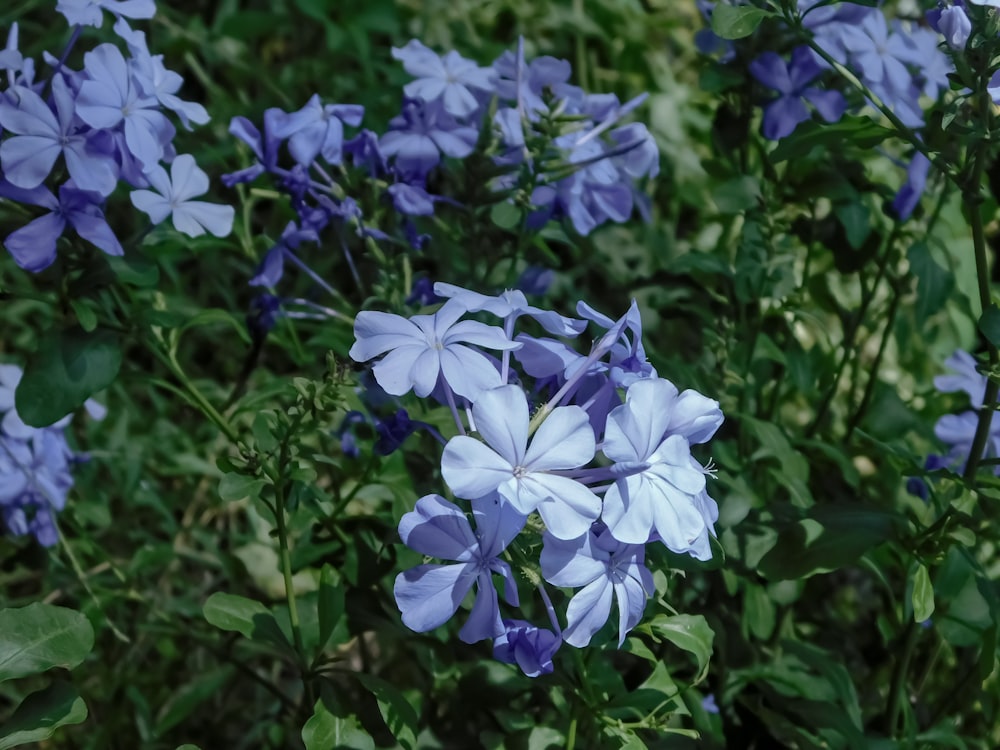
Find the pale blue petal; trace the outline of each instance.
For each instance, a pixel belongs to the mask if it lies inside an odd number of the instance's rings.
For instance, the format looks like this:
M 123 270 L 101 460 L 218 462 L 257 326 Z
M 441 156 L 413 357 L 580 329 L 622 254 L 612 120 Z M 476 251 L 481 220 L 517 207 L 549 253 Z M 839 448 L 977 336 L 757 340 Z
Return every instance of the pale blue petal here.
M 426 341 L 423 334 L 415 324 L 399 315 L 376 311 L 362 311 L 357 314 L 354 327 L 355 341 L 350 350 L 349 354 L 354 361 L 361 362 L 367 361 L 398 347 L 419 345 L 426 346 Z
M 589 532 L 573 539 L 558 539 L 548 532 L 542 536 L 542 551 L 539 560 L 545 580 L 555 586 L 574 588 L 584 586 L 607 573 L 608 552 L 594 548 L 594 536 Z
M 542 474 L 532 474 L 521 481 L 522 487 L 530 486 L 536 497 L 541 497 L 537 505 L 537 510 L 553 536 L 564 539 L 576 538 L 590 528 L 591 524 L 598 519 L 601 512 L 601 500 L 589 489 L 575 480 L 564 477 Z
M 491 573 L 487 570 L 480 573 L 477 580 L 477 593 L 469 616 L 459 633 L 459 639 L 466 643 L 473 643 L 486 639 L 491 640 L 504 632 L 502 621 L 500 616 L 497 592 L 493 585 Z
M 205 230 L 217 237 L 226 237 L 232 230 L 235 212 L 232 206 L 217 204 L 201 201 L 187 201 L 177 206 L 173 212 L 173 224 L 178 231 L 191 237 L 195 237 L 203 234 Z
M 571 645 L 580 648 L 587 646 L 592 638 L 606 623 L 610 613 L 613 591 L 612 583 L 606 576 L 602 576 L 579 591 L 570 602 L 567 608 L 567 626 L 563 632 L 563 640 Z
M 525 394 L 519 386 L 507 385 L 482 391 L 472 408 L 476 429 L 490 447 L 512 466 L 523 465 L 528 436 L 529 411 Z
M 461 562 L 470 561 L 479 544 L 466 516 L 458 507 L 439 495 L 432 494 L 420 498 L 417 502 L 414 510 L 403 515 L 399 523 L 399 534 L 404 544 L 422 554 L 446 560 Z
M 471 499 L 482 497 L 496 490 L 499 485 L 513 476 L 513 467 L 493 450 L 479 441 L 467 436 L 457 436 L 450 439 L 443 452 L 441 466 L 442 475 L 448 485 L 456 496 Z
M 619 613 L 619 648 L 623 644 L 627 634 L 641 619 L 646 605 L 646 593 L 641 583 L 635 578 L 627 576 L 624 581 L 613 585 Z
M 440 351 L 440 362 L 441 372 L 445 380 L 455 393 L 474 402 L 484 390 L 501 386 L 500 374 L 493 363 L 482 353 L 461 345 L 452 345 Z
M 427 397 L 438 384 L 438 380 L 443 368 L 444 353 L 429 347 L 423 350 L 410 367 L 409 376 L 415 394 L 420 397 Z M 384 362 L 393 356 L 391 352 L 383 361 Z
M 639 474 L 618 481 L 605 492 L 602 519 L 615 539 L 621 542 L 631 544 L 645 544 L 649 538 L 654 524 L 653 504 L 662 496 L 651 485 L 650 480 Z
M 426 632 L 442 625 L 452 617 L 477 578 L 476 564 L 443 565 L 425 564 L 400 573 L 395 579 L 394 596 L 404 624 L 415 632 Z
M 554 409 L 542 423 L 534 435 L 523 463 L 530 471 L 561 470 L 576 468 L 588 463 L 594 456 L 596 448 L 595 438 L 587 412 L 578 406 L 565 406 Z M 525 401 L 525 414 L 527 406 Z
M 411 390 L 414 385 L 411 376 L 414 364 L 427 350 L 426 346 L 413 345 L 396 348 L 374 366 L 373 370 L 377 383 L 390 395 L 400 396 Z

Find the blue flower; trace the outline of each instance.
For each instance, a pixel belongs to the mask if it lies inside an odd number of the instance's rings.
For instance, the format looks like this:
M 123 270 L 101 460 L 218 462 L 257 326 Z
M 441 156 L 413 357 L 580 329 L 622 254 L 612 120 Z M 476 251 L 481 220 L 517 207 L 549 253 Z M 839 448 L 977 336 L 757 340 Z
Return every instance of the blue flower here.
M 625 402 L 608 415 L 603 448 L 604 455 L 616 462 L 612 470 L 621 477 L 606 491 L 602 518 L 615 538 L 627 543 L 642 544 L 648 541 L 654 531 L 667 547 L 676 553 L 689 553 L 701 560 L 711 559 L 709 536 L 714 519 L 713 504 L 705 493 L 705 469 L 690 455 L 690 443 L 707 441 L 722 422 L 722 415 L 717 403 L 693 391 L 680 394 L 670 382 L 663 379 L 636 380 L 628 389 Z
M 964 49 L 972 29 L 971 21 L 966 14 L 961 0 L 955 4 L 950 4 L 942 8 L 933 9 L 926 14 L 927 19 L 933 29 L 943 35 L 949 47 L 955 50 L 960 50 Z
M 773 52 L 765 52 L 749 64 L 749 70 L 758 81 L 769 88 L 779 92 L 780 96 L 768 104 L 764 113 L 762 132 L 767 139 L 776 140 L 790 135 L 801 122 L 810 118 L 805 102 L 812 104 L 827 123 L 840 120 L 848 104 L 839 91 L 828 91 L 809 85 L 822 71 L 809 47 L 799 47 L 793 51 L 791 62 L 787 65 L 780 56 Z
M 55 513 L 65 506 L 67 494 L 74 482 L 69 468 L 76 458 L 67 443 L 63 430 L 72 418 L 67 416 L 50 426 L 41 428 L 27 426 L 15 410 L 14 395 L 22 376 L 21 367 L 0 364 L 0 518 L 7 530 L 16 535 L 32 535 L 44 546 L 52 546 L 58 542 L 58 531 L 54 521 Z M 106 413 L 103 406 L 89 398 L 84 406 L 94 419 L 102 419 Z
M 416 315 L 409 319 L 397 315 L 374 311 L 362 311 L 355 317 L 355 341 L 349 352 L 352 359 L 361 362 L 386 354 L 374 367 L 375 379 L 389 394 L 399 396 L 413 390 L 420 397 L 429 396 L 441 377 L 456 394 L 473 400 L 485 389 L 500 385 L 499 373 L 487 357 L 469 345 L 501 350 L 519 349 L 520 344 L 510 341 L 500 328 L 487 326 L 476 321 L 458 321 L 466 311 L 458 301 L 449 301 L 432 315 Z
M 526 315 L 536 320 L 547 331 L 556 335 L 575 337 L 585 329 L 587 322 L 560 315 L 552 311 L 545 310 L 529 305 L 523 292 L 516 290 L 508 290 L 497 296 L 488 296 L 444 282 L 437 282 L 434 286 L 435 293 L 442 297 L 456 299 L 470 312 L 486 311 L 511 323 L 521 316 Z
M 974 357 L 966 351 L 957 350 L 943 362 L 954 374 L 936 376 L 933 381 L 935 387 L 941 392 L 951 392 L 964 391 L 969 397 L 971 405 L 975 410 L 982 407 L 988 378 L 979 370 L 979 365 Z
M 146 190 L 133 191 L 130 195 L 133 205 L 148 215 L 154 224 L 159 224 L 171 215 L 174 228 L 190 237 L 197 237 L 207 231 L 218 237 L 224 237 L 231 232 L 235 212 L 233 207 L 190 199 L 208 192 L 209 184 L 207 175 L 197 167 L 193 155 L 183 154 L 176 157 L 172 164 L 169 178 L 163 167 L 155 166 L 147 175 L 150 184 L 157 192 Z
M 440 101 L 445 111 L 456 118 L 467 118 L 480 106 L 473 90 L 486 94 L 492 93 L 495 73 L 491 68 L 484 68 L 452 51 L 441 57 L 417 40 L 411 40 L 404 48 L 392 48 L 392 58 L 402 61 L 406 71 L 418 79 L 404 86 L 406 96 L 419 99 L 429 104 Z
M 537 510 L 551 533 L 560 538 L 576 538 L 600 515 L 600 499 L 584 485 L 557 472 L 584 466 L 594 457 L 595 441 L 587 413 L 578 406 L 557 407 L 546 417 L 529 442 L 529 411 L 526 397 L 519 386 L 509 385 L 485 391 L 473 402 L 472 415 L 475 427 L 486 443 L 464 435 L 453 437 L 446 446 L 442 458 L 441 471 L 447 484 L 457 496 L 472 499 L 495 491 L 519 512 L 526 515 Z
M 182 100 L 175 95 L 183 83 L 182 76 L 164 67 L 162 55 L 151 55 L 146 44 L 144 32 L 132 30 L 123 18 L 119 18 L 114 27 L 115 33 L 126 41 L 131 55 L 131 68 L 136 83 L 143 95 L 154 98 L 164 107 L 174 112 L 180 119 L 186 128 L 190 130 L 190 123 L 205 124 L 210 120 L 207 110 L 201 104 Z
M 610 615 L 612 598 L 616 600 L 619 613 L 619 647 L 623 644 L 627 634 L 641 619 L 647 597 L 655 591 L 652 575 L 644 563 L 644 545 L 619 543 L 600 523 L 576 539 L 562 540 L 547 532 L 543 536 L 543 547 L 540 560 L 543 575 L 547 581 L 557 586 L 581 589 L 571 600 L 567 608 L 567 626 L 563 632 L 563 640 L 576 647 L 584 647 L 603 626 Z
M 57 241 L 69 223 L 77 234 L 109 255 L 123 256 L 123 249 L 104 216 L 102 207 L 105 200 L 98 193 L 80 190 L 70 181 L 60 186 L 58 199 L 46 188 L 40 186 L 30 190 L 22 190 L 0 180 L 0 196 L 49 209 L 49 213 L 35 219 L 6 237 L 3 244 L 19 266 L 29 271 L 36 272 L 48 267 L 56 259 Z
M 29 189 L 39 186 L 47 178 L 59 156 L 63 155 L 69 175 L 80 189 L 97 191 L 102 195 L 111 194 L 117 182 L 117 173 L 112 156 L 101 150 L 92 131 L 88 132 L 74 114 L 75 98 L 62 75 L 56 74 L 52 80 L 52 95 L 54 110 L 35 92 L 23 86 L 16 86 L 0 99 L 0 125 L 13 134 L 0 145 L 0 160 L 6 180 L 18 187 Z
M 100 27 L 103 23 L 103 11 L 107 10 L 117 17 L 123 16 L 135 19 L 149 19 L 155 15 L 155 0 L 59 0 L 55 10 L 65 16 L 70 25 L 85 25 Z
M 404 103 L 402 114 L 391 121 L 389 131 L 379 140 L 379 149 L 386 158 L 393 158 L 397 169 L 406 179 L 421 180 L 441 161 L 441 154 L 454 158 L 464 158 L 472 152 L 478 139 L 478 133 L 475 128 L 459 125 L 452 116 L 435 104 L 425 104 L 419 100 L 411 99 Z
M 171 142 L 176 132 L 173 126 L 160 109 L 159 103 L 153 96 L 146 96 L 136 84 L 126 61 L 116 46 L 110 43 L 101 45 L 84 55 L 86 79 L 81 85 L 76 102 L 76 114 L 92 128 L 109 129 L 122 126 L 128 151 L 147 171 L 156 166 L 164 154 L 164 147 Z
M 707 713 L 714 714 L 718 714 L 720 710 L 716 702 L 715 695 L 710 693 L 704 697 L 701 703 L 703 710 Z
M 289 139 L 289 151 L 300 165 L 310 166 L 320 154 L 329 165 L 338 165 L 342 162 L 343 136 L 343 125 L 359 126 L 365 110 L 361 105 L 322 104 L 318 95 L 314 95 L 301 110 L 290 114 L 282 112 L 275 116 L 273 134 L 278 139 Z
M 458 635 L 466 644 L 494 638 L 506 632 L 500 616 L 498 598 L 492 577 L 495 572 L 504 579 L 504 599 L 514 607 L 519 603 L 516 585 L 510 566 L 498 557 L 523 527 L 525 518 L 494 496 L 473 501 L 476 528 L 474 532 L 464 513 L 456 506 L 438 495 L 428 495 L 417 500 L 415 510 L 404 515 L 399 523 L 399 534 L 405 544 L 421 554 L 457 562 L 451 565 L 425 564 L 400 573 L 395 580 L 394 595 L 405 625 L 416 632 L 426 632 L 442 625 L 453 616 L 474 584 L 478 590 L 470 615 Z
M 931 163 L 925 155 L 919 152 L 915 152 L 907 169 L 907 180 L 894 198 L 892 204 L 893 211 L 900 220 L 905 220 L 909 218 L 920 201 L 925 189 Z
M 517 664 L 525 675 L 532 678 L 552 673 L 554 669 L 552 658 L 563 642 L 561 638 L 550 630 L 537 627 L 524 620 L 508 620 L 503 620 L 504 632 L 494 639 L 494 658 L 504 663 Z

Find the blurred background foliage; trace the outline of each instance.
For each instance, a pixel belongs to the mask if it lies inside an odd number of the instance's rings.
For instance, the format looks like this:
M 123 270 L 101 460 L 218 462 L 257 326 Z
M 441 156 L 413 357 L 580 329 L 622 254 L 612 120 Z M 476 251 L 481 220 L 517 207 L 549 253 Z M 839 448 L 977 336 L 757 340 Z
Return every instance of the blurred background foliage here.
M 728 421 L 712 446 L 720 511 L 717 560 L 705 565 L 662 551 L 650 563 L 662 598 L 621 652 L 611 639 L 557 663 L 557 674 L 531 681 L 444 629 L 419 636 L 403 628 L 389 594 L 394 574 L 419 559 L 397 545 L 397 518 L 437 482 L 436 446 L 428 436 L 413 436 L 404 453 L 353 460 L 342 455 L 334 431 L 356 398 L 343 362 L 352 337 L 348 326 L 281 323 L 255 358 L 242 320 L 253 295 L 245 283 L 292 213 L 260 187 L 214 188 L 212 198 L 238 207 L 233 238 L 188 240 L 159 229 L 146 238 L 132 287 L 153 308 L 196 318 L 178 345 L 187 373 L 214 403 L 225 403 L 249 362 L 250 390 L 229 413 L 247 432 L 244 455 L 286 438 L 298 475 L 290 522 L 306 639 L 326 655 L 324 688 L 348 738 L 368 733 L 376 746 L 542 748 L 565 746 L 568 714 L 601 716 L 580 747 L 721 748 L 996 747 L 1000 742 L 994 656 L 997 627 L 996 488 L 976 492 L 941 478 L 926 502 L 905 492 L 906 477 L 923 475 L 923 455 L 935 449 L 932 424 L 959 403 L 933 392 L 931 382 L 952 350 L 976 342 L 969 300 L 976 283 L 958 197 L 936 184 L 917 219 L 897 225 L 883 209 L 903 179 L 902 149 L 888 142 L 878 151 L 841 144 L 810 149 L 776 165 L 758 133 L 760 94 L 748 80 L 745 57 L 727 66 L 697 54 L 692 37 L 703 23 L 694 2 L 658 0 L 306 0 L 259 2 L 185 0 L 162 4 L 147 30 L 150 45 L 185 77 L 184 96 L 207 106 L 213 122 L 178 140 L 214 178 L 249 164 L 248 153 L 226 131 L 233 115 L 259 122 L 266 107 L 298 108 L 315 92 L 327 102 L 364 104 L 367 126 L 380 130 L 398 111 L 406 75 L 389 51 L 413 38 L 486 64 L 524 36 L 528 57 L 549 54 L 572 62 L 575 82 L 590 91 L 651 95 L 639 114 L 660 144 L 662 173 L 652 186 L 651 220 L 552 240 L 528 259 L 558 271 L 549 303 L 568 314 L 580 297 L 604 312 L 621 310 L 633 296 L 642 308 L 647 352 L 661 376 L 719 399 Z M 235 450 L 196 410 L 179 405 L 163 365 L 131 346 L 120 378 L 106 393 L 107 422 L 76 421 L 76 442 L 90 452 L 60 524 L 67 539 L 52 556 L 27 540 L 0 540 L 0 600 L 7 607 L 40 600 L 81 609 L 98 631 L 93 655 L 71 677 L 89 705 L 90 719 L 44 745 L 53 748 L 298 748 L 311 711 L 283 638 L 220 632 L 202 616 L 207 597 L 221 591 L 267 602 L 281 628 L 287 619 L 271 521 L 239 486 L 228 486 Z M 57 269 L 30 278 L 0 257 L 0 357 L 21 362 L 47 327 L 72 315 Z M 0 29 L 19 21 L 23 49 L 56 53 L 70 33 L 46 0 L 12 1 L 0 8 Z M 706 618 L 689 654 L 657 636 L 654 616 L 671 610 Z M 344 598 L 324 652 L 317 613 L 324 565 Z M 415 273 L 462 284 L 451 263 L 473 263 L 431 250 L 412 259 Z M 934 611 L 928 626 L 914 622 L 912 583 L 930 570 Z M 309 433 L 282 435 L 280 412 L 305 401 L 316 404 Z M 34 685 L 23 682 L 0 684 L 0 715 Z M 314 267 L 337 288 L 347 276 L 333 254 Z M 140 230 L 136 216 L 124 209 L 111 223 Z M 0 211 L 0 234 L 23 218 Z M 704 682 L 698 653 L 712 654 Z M 367 301 L 345 290 L 357 310 Z

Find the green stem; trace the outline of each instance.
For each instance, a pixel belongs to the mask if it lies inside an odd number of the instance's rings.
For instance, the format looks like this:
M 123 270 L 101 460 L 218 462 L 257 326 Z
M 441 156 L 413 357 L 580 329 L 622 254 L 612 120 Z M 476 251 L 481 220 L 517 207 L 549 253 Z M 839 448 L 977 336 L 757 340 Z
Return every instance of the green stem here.
M 943 158 L 934 154 L 918 136 L 914 130 L 903 123 L 882 100 L 847 68 L 832 57 L 807 34 L 799 21 L 798 26 L 801 33 L 806 34 L 806 44 L 829 64 L 832 68 L 852 86 L 856 89 L 892 124 L 898 136 L 904 139 L 920 153 L 927 157 L 937 169 L 954 181 L 959 179 L 950 166 Z
M 977 144 L 973 158 L 973 167 L 969 182 L 963 189 L 963 200 L 968 210 L 973 239 L 981 314 L 985 314 L 991 305 L 989 282 L 989 271 L 982 214 L 980 208 L 982 179 L 988 158 L 990 142 L 988 136 L 984 135 Z M 976 431 L 964 473 L 966 481 L 973 482 L 987 444 L 1000 385 L 992 376 L 987 382 Z M 982 75 L 979 80 L 978 93 L 980 108 L 981 125 L 988 135 L 991 128 L 992 112 L 992 99 L 985 93 L 989 82 L 988 75 Z M 987 336 L 986 340 L 990 369 L 995 372 L 1000 364 L 1000 355 L 995 344 Z
M 288 533 L 285 518 L 285 501 L 283 487 L 276 486 L 276 502 L 275 513 L 279 546 L 280 561 L 286 594 L 286 599 L 289 610 L 289 618 L 292 630 L 295 647 L 300 656 L 304 656 L 305 652 L 294 587 Z
M 911 620 L 907 625 L 903 650 L 896 663 L 892 679 L 887 706 L 887 721 L 886 730 L 889 735 L 895 737 L 901 711 L 901 702 L 904 698 L 903 694 L 910 662 L 919 636 L 919 626 Z
M 172 353 L 165 352 L 153 343 L 149 347 L 153 354 L 164 363 L 174 376 L 180 381 L 189 397 L 202 411 L 226 436 L 233 445 L 239 442 L 239 434 L 223 415 L 219 413 L 187 376 Z
M 567 750 L 574 750 L 576 741 L 577 722 L 577 718 L 574 716 L 571 720 L 567 734 L 566 746 Z
M 849 441 L 865 414 L 873 397 L 875 386 L 878 381 L 877 376 L 897 315 L 901 296 L 898 289 L 894 285 L 894 292 L 889 311 L 886 324 L 880 342 L 879 348 L 870 368 L 868 378 L 860 404 L 851 419 L 844 440 L 845 442 Z
M 834 379 L 824 396 L 812 422 L 806 431 L 806 437 L 813 438 L 826 415 L 838 390 L 840 382 L 853 353 L 856 336 L 874 298 L 878 287 L 885 273 L 894 242 L 898 234 L 899 226 L 897 222 L 887 236 L 878 263 L 876 275 L 873 284 L 868 288 L 861 279 L 861 303 L 857 312 L 845 329 L 841 357 L 834 375 Z

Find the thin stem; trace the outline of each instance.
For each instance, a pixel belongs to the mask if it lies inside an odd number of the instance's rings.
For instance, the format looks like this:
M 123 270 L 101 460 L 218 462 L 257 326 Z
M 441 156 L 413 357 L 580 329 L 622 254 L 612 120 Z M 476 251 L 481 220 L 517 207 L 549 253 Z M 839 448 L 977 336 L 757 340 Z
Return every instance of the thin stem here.
M 989 271 L 982 214 L 980 208 L 982 179 L 988 158 L 990 142 L 988 134 L 992 124 L 992 99 L 985 93 L 990 80 L 986 74 L 980 76 L 978 90 L 981 124 L 986 133 L 977 144 L 973 159 L 973 167 L 969 182 L 963 189 L 963 200 L 969 212 L 976 265 L 981 314 L 985 314 L 991 305 Z M 990 378 L 987 382 L 976 431 L 964 473 L 966 481 L 973 482 L 987 444 L 1000 385 L 994 378 Z M 1000 364 L 1000 355 L 995 344 L 985 336 L 990 368 L 994 373 Z
M 897 315 L 901 296 L 898 289 L 894 285 L 894 291 L 887 320 L 876 356 L 870 367 L 869 374 L 864 393 L 857 409 L 851 419 L 844 440 L 849 441 L 865 414 L 871 402 L 877 382 L 877 376 Z
M 189 379 L 172 354 L 164 352 L 157 345 L 150 345 L 149 350 L 166 365 L 171 372 L 182 384 L 186 393 L 193 403 L 224 433 L 231 443 L 236 444 L 239 440 L 239 435 L 235 428 L 214 407 Z
M 887 720 L 886 731 L 891 736 L 895 736 L 901 711 L 901 707 L 908 669 L 919 635 L 919 626 L 911 620 L 907 625 L 904 644 L 902 653 L 897 660 L 893 674 L 887 706 Z
M 957 180 L 957 176 L 952 170 L 950 165 L 941 157 L 933 153 L 919 137 L 913 129 L 904 124 L 886 104 L 851 71 L 832 57 L 810 36 L 806 35 L 806 44 L 822 58 L 842 77 L 862 94 L 893 126 L 899 136 L 905 140 L 919 152 L 926 156 L 936 168 L 953 180 Z M 801 25 L 800 21 L 796 19 L 800 31 L 805 32 Z
M 897 222 L 886 237 L 883 249 L 879 259 L 876 275 L 872 286 L 867 288 L 862 278 L 861 283 L 862 298 L 858 311 L 845 329 L 841 358 L 834 375 L 834 379 L 824 396 L 812 422 L 806 431 L 806 436 L 810 438 L 814 436 L 827 413 L 837 392 L 841 380 L 852 355 L 857 334 L 873 300 L 878 286 L 883 278 L 899 227 Z
M 457 408 L 453 392 L 449 384 L 441 377 L 441 382 L 443 383 L 446 396 L 447 403 L 457 426 L 458 430 L 461 435 L 466 435 L 466 431 Z

